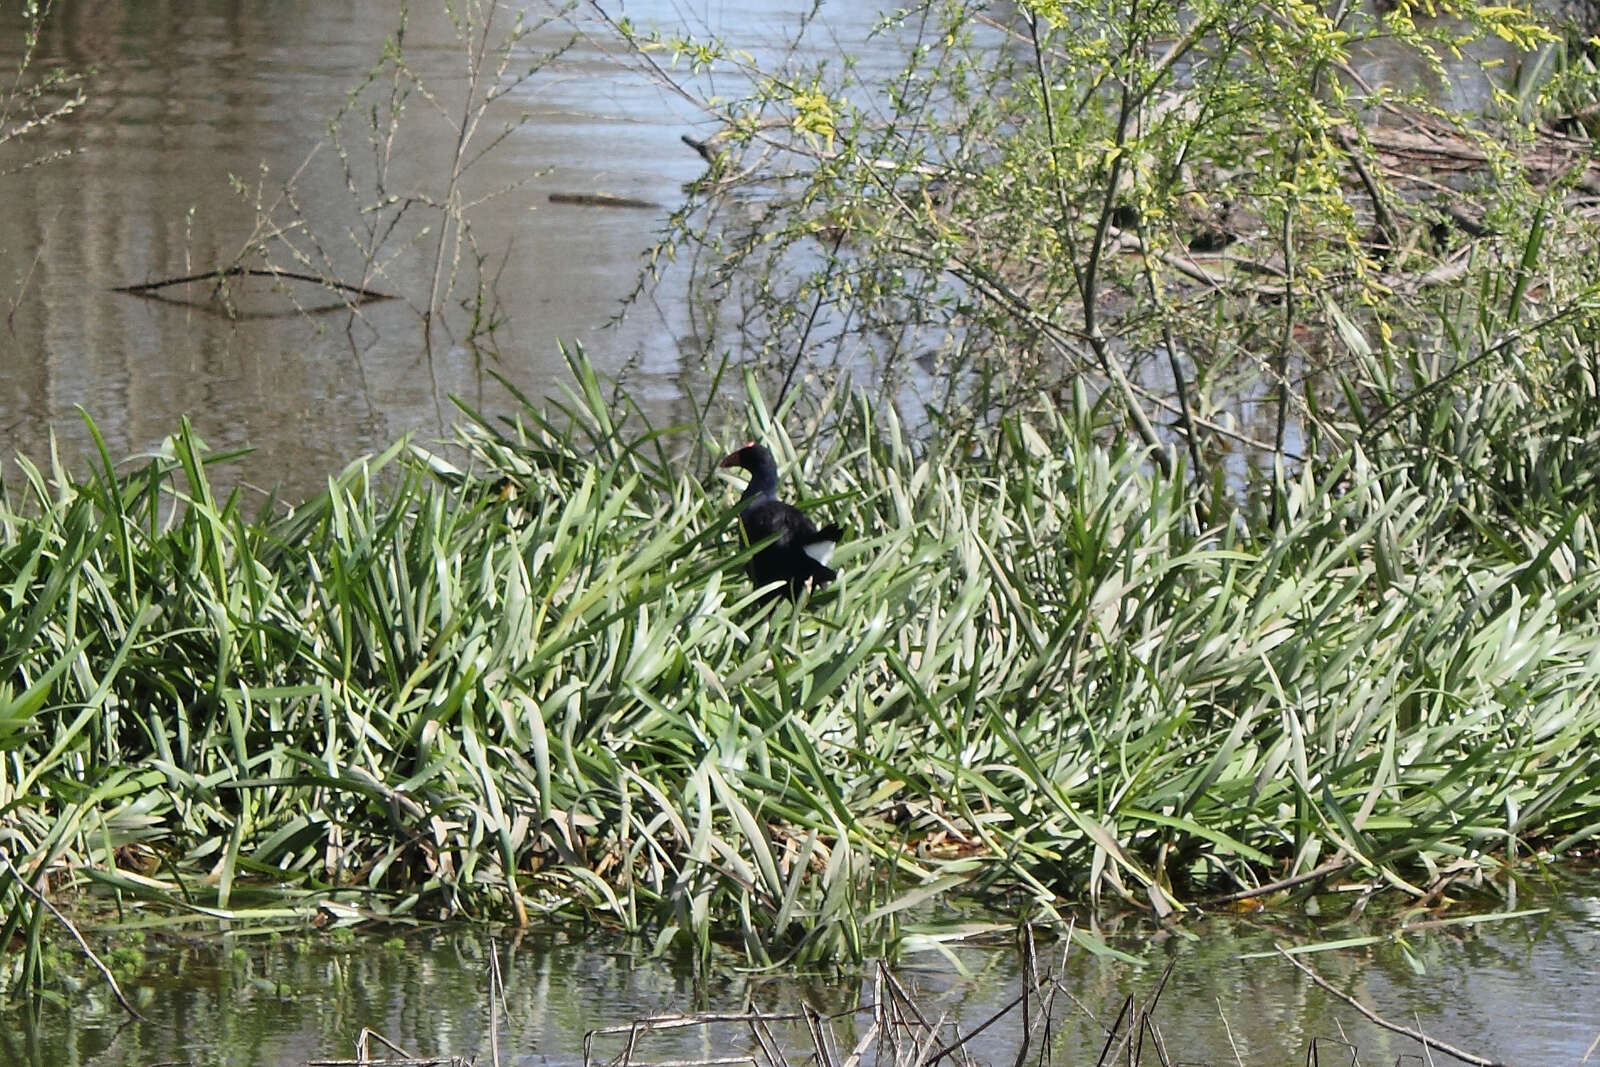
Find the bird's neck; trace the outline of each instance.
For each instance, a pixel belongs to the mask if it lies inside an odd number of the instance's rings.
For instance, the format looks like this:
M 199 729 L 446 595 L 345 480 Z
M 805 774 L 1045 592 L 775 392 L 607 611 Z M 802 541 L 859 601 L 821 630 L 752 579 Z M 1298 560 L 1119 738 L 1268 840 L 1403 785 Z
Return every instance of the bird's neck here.
M 775 465 L 759 465 L 750 471 L 750 479 L 740 499 L 748 505 L 777 498 L 777 474 Z
M 760 487 L 752 481 L 752 484 L 746 487 L 741 499 L 746 505 L 750 505 L 777 499 L 776 483 Z

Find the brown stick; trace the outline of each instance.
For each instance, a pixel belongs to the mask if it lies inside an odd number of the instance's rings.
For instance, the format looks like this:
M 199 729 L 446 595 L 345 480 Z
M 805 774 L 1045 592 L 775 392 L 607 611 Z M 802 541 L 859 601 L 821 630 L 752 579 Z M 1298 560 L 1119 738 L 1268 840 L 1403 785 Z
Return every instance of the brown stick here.
M 198 281 L 240 276 L 274 277 L 306 282 L 357 295 L 364 300 L 388 300 L 397 299 L 394 295 L 331 279 L 274 268 L 250 268 L 235 266 L 184 276 L 167 278 L 140 284 L 114 287 L 111 291 L 134 294 L 148 292 L 166 287 Z
M 1373 207 L 1375 220 L 1391 250 L 1398 250 L 1400 239 L 1399 231 L 1384 202 L 1381 192 L 1360 156 L 1360 144 L 1354 136 L 1340 130 L 1338 139 L 1346 154 L 1346 158 L 1352 166 L 1361 182 Z
M 1318 880 L 1342 872 L 1354 864 L 1349 858 L 1341 858 L 1322 865 L 1310 871 L 1258 887 L 1249 888 L 1195 902 L 1196 907 L 1204 907 L 1262 896 L 1308 882 Z
M 130 1016 L 142 1022 L 150 1021 L 134 1008 L 124 995 L 110 970 L 93 951 L 76 927 L 36 888 L 27 881 L 13 864 L 5 852 L 0 852 L 0 862 L 11 874 L 17 885 L 51 913 L 67 930 L 76 941 L 90 962 L 98 969 L 119 1003 Z
M 660 209 L 662 205 L 654 201 L 614 194 L 598 193 L 551 192 L 547 195 L 550 203 L 586 206 L 643 209 Z
M 1393 1032 L 1415 1039 L 1430 1048 L 1444 1053 L 1476 1067 L 1506 1067 L 1498 1062 L 1457 1048 L 1417 1031 L 1390 1022 L 1362 1004 L 1352 996 L 1334 987 L 1312 969 L 1279 946 L 1275 946 L 1280 954 L 1310 978 L 1318 986 L 1349 1004 L 1370 1021 Z

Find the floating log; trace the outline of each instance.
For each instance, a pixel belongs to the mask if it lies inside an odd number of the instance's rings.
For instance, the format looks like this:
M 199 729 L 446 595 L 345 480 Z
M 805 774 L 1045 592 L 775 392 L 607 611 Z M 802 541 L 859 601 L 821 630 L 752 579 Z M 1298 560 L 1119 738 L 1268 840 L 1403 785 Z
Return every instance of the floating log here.
M 552 203 L 601 207 L 643 209 L 659 209 L 663 206 L 656 202 L 643 199 L 604 193 L 582 193 L 550 192 L 547 199 Z

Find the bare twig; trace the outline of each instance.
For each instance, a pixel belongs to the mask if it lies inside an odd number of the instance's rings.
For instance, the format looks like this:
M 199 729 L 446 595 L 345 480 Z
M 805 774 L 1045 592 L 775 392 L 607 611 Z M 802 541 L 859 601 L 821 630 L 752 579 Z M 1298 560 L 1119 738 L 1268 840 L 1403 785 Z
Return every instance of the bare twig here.
M 1145 1034 L 1149 1033 L 1157 1049 L 1159 1058 L 1165 1063 L 1165 1056 L 1160 1047 L 1159 1037 L 1154 1028 L 1153 1015 L 1158 1003 L 1177 961 L 1177 957 L 1171 957 L 1148 1003 L 1140 1010 L 1139 1017 L 1138 1037 L 1133 1054 L 1135 1064 L 1140 1062 Z
M 1446 1054 L 1463 1062 L 1481 1067 L 1505 1067 L 1497 1061 L 1462 1050 L 1420 1032 L 1389 1021 L 1364 1005 L 1354 997 L 1338 989 L 1324 979 L 1313 969 L 1279 946 L 1275 946 L 1281 955 L 1311 979 L 1316 985 L 1347 1003 L 1371 1022 L 1393 1032 L 1415 1039 L 1426 1047 Z
M 1030 997 L 1041 985 L 1038 974 L 1035 933 L 1031 922 L 1024 922 L 1021 928 L 1021 942 L 1020 951 L 1023 968 L 1022 983 L 1022 1038 L 1013 1067 L 1025 1067 L 1026 1056 L 1032 1044 L 1032 1017 Z
M 782 384 L 772 408 L 775 413 L 779 411 L 790 388 L 795 374 L 804 358 L 804 349 L 814 327 L 825 296 L 828 291 L 827 281 L 819 285 L 803 331 L 796 345 L 796 349 Z M 835 239 L 827 259 L 827 272 L 830 277 L 838 265 L 838 255 L 846 230 L 841 228 Z
M 1245 1067 L 1239 1048 L 1227 1019 L 1220 997 L 1216 998 L 1220 1018 L 1227 1038 L 1236 1063 L 1237 1067 Z
M 420 1056 L 404 1049 L 383 1035 L 364 1026 L 357 1036 L 355 1043 L 355 1059 L 320 1059 L 307 1061 L 307 1067 L 469 1067 L 468 1060 L 458 1056 Z M 374 1058 L 371 1050 L 374 1041 L 396 1055 Z
M 1204 907 L 1263 896 L 1306 883 L 1330 877 L 1350 868 L 1354 865 L 1351 859 L 1344 857 L 1324 864 L 1312 870 L 1257 887 L 1250 887 L 1197 902 L 1196 907 Z
M 801 1012 L 774 1014 L 755 1012 L 738 1013 L 674 1014 L 648 1017 L 624 1024 L 592 1029 L 586 1032 L 583 1041 L 583 1067 L 594 1067 L 593 1044 L 597 1036 L 628 1035 L 628 1044 L 623 1055 L 629 1055 L 641 1033 L 703 1026 L 716 1023 L 740 1023 L 753 1024 L 774 1021 L 799 1021 L 805 1019 Z M 742 1057 L 719 1062 L 746 1062 L 750 1057 Z
M 1361 157 L 1359 143 L 1351 133 L 1341 130 L 1337 138 L 1345 150 L 1347 159 L 1356 173 L 1372 205 L 1375 221 L 1391 249 L 1399 247 L 1399 230 L 1390 213 L 1380 190 Z
M 490 1005 L 489 1036 L 491 1055 L 491 1064 L 495 1067 L 500 1067 L 499 1036 L 500 1011 L 504 997 L 504 988 L 496 940 L 491 937 L 488 942 L 489 950 Z
M 16 884 L 52 915 L 71 935 L 87 958 L 101 974 L 121 1006 L 130 1016 L 142 1022 L 150 1021 L 136 1010 L 124 995 L 110 969 L 95 953 L 73 923 L 64 916 L 38 889 L 31 884 L 11 862 L 6 852 L 0 851 L 0 862 L 11 875 Z
M 1104 253 L 1126 153 L 1118 151 L 1110 153 L 1111 162 L 1106 176 L 1103 203 L 1085 261 L 1080 267 L 1073 255 L 1072 268 L 1077 279 L 1084 324 L 1084 336 L 1103 371 L 1117 391 L 1136 431 L 1163 474 L 1171 475 L 1173 464 L 1122 370 L 1109 351 L 1105 335 L 1099 327 L 1098 310 L 1099 291 L 1098 270 Z M 1039 34 L 1038 16 L 1030 12 L 1028 18 L 1034 64 L 1052 157 L 1053 190 L 1057 203 L 1059 232 L 1064 245 L 1071 247 L 1072 217 L 1063 180 L 1063 162 L 1059 154 L 1059 141 L 1054 120 L 1051 80 L 1044 66 L 1044 49 Z M 1121 149 L 1139 101 L 1131 87 L 1124 85 L 1113 143 Z
M 959 1035 L 949 1043 L 939 1047 L 920 1060 L 922 1067 L 929 1067 L 939 1060 L 962 1048 L 972 1039 L 1008 1014 L 1020 1004 L 1024 1003 L 1027 998 L 1025 983 L 1025 992 L 1019 994 L 1006 1003 L 976 1028 L 964 1035 Z
M 397 299 L 394 295 L 353 284 L 341 282 L 335 279 L 273 268 L 250 268 L 235 266 L 188 275 L 161 279 L 155 281 L 124 286 L 113 287 L 111 291 L 132 294 L 146 293 L 163 288 L 187 283 L 241 276 L 268 277 L 302 281 L 356 295 L 362 302 Z

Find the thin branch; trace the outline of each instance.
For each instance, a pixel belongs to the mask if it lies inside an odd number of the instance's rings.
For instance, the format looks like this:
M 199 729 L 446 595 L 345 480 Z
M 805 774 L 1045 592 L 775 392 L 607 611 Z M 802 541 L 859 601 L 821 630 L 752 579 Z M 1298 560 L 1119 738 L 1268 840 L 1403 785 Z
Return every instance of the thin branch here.
M 1161 332 L 1177 399 L 1180 420 L 1193 468 L 1192 475 L 1198 498 L 1197 503 L 1202 514 L 1198 516 L 1200 526 L 1206 525 L 1206 473 L 1201 452 L 1198 431 L 1193 415 L 1187 380 L 1169 315 L 1163 314 L 1161 318 Z M 1137 240 L 1142 270 L 1153 305 L 1158 308 L 1165 307 L 1152 264 L 1149 247 L 1142 223 L 1136 227 Z
M 1275 946 L 1281 955 L 1310 978 L 1316 985 L 1347 1003 L 1374 1024 L 1399 1034 L 1415 1039 L 1426 1047 L 1438 1051 L 1476 1067 L 1506 1067 L 1500 1062 L 1462 1050 L 1417 1031 L 1386 1020 L 1351 996 L 1333 986 L 1307 965 L 1303 963 L 1280 946 Z
M 1391 249 L 1398 249 L 1400 241 L 1399 230 L 1374 179 L 1361 157 L 1359 143 L 1348 131 L 1341 130 L 1336 133 L 1338 142 L 1344 149 L 1348 160 L 1366 192 L 1374 212 L 1374 219 Z
M 772 409 L 775 413 L 779 411 L 792 384 L 796 372 L 804 358 L 804 349 L 813 329 L 834 271 L 839 265 L 838 254 L 847 229 L 841 227 L 827 258 L 826 275 L 818 288 L 803 331 L 796 344 L 796 349 Z
M 41 892 L 22 876 L 21 872 L 13 865 L 5 852 L 0 851 L 0 862 L 11 874 L 16 884 L 41 905 L 59 922 L 63 925 L 79 946 L 87 958 L 99 971 L 122 1007 L 132 1018 L 145 1022 L 150 1021 L 136 1010 L 126 998 L 108 966 L 98 957 L 78 930 Z
M 394 295 L 325 277 L 321 277 L 275 268 L 250 268 L 234 266 L 189 275 L 165 278 L 150 282 L 114 287 L 110 291 L 133 294 L 144 293 L 167 287 L 194 282 L 242 276 L 280 278 L 311 283 L 355 295 L 363 301 L 396 300 Z
M 1309 871 L 1258 887 L 1248 888 L 1196 902 L 1194 906 L 1200 908 L 1262 896 L 1335 875 L 1354 866 L 1354 862 L 1347 857 L 1329 862 Z
M 1099 364 L 1121 397 L 1135 429 L 1165 476 L 1172 473 L 1172 459 L 1165 449 L 1120 367 L 1112 357 L 1098 321 L 1098 268 L 1103 255 L 1125 154 L 1121 151 L 1136 104 L 1132 91 L 1124 84 L 1109 172 L 1105 179 L 1105 195 L 1085 263 L 1080 269 L 1074 256 L 1070 257 L 1077 278 L 1084 319 L 1084 335 Z M 1060 220 L 1059 233 L 1064 245 L 1070 248 L 1071 214 L 1063 181 L 1058 139 L 1053 112 L 1053 97 L 1038 28 L 1038 16 L 1030 11 L 1028 18 L 1035 69 L 1049 144 L 1050 166 Z
M 1282 327 L 1278 341 L 1274 371 L 1277 381 L 1276 396 L 1277 400 L 1273 442 L 1273 489 L 1269 521 L 1269 526 L 1275 529 L 1279 526 L 1287 493 L 1284 453 L 1288 428 L 1288 410 L 1290 401 L 1289 365 L 1296 315 L 1296 293 L 1297 261 L 1294 228 L 1295 215 L 1291 201 L 1284 205 L 1281 233 L 1284 268 L 1281 298 L 1283 305 Z M 1292 173 L 1298 167 L 1301 151 L 1298 142 L 1290 154 L 1288 170 Z

